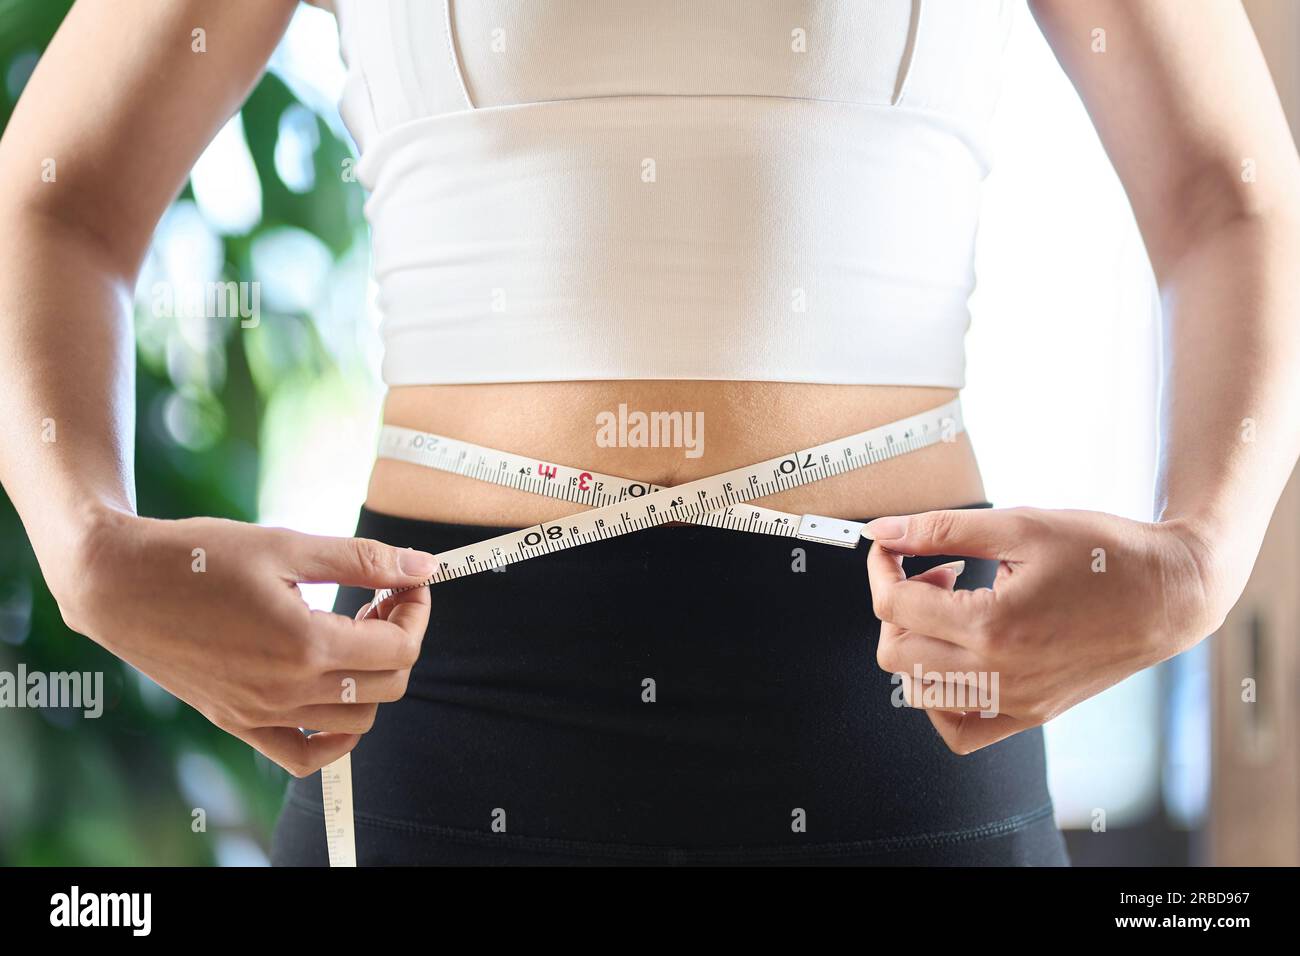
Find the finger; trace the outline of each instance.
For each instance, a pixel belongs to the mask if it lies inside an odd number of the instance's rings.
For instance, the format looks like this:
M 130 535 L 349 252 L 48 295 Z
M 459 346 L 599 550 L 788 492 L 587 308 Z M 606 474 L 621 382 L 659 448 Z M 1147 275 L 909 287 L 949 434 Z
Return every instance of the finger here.
M 903 579 L 932 584 L 950 591 L 955 587 L 956 580 L 964 571 L 966 562 L 962 559 L 938 565 L 916 574 L 908 578 L 903 567 L 903 555 L 881 549 L 881 554 L 876 556 L 882 561 L 877 570 L 887 580 L 895 581 Z M 869 559 L 868 573 L 870 582 L 872 568 Z M 887 557 L 891 562 L 887 565 L 882 562 Z
M 964 570 L 966 561 L 959 560 L 935 566 L 912 576 L 908 580 L 932 584 L 949 591 L 953 590 L 957 579 Z
M 296 777 L 303 777 L 315 772 L 350 752 L 361 739 L 360 735 L 344 733 L 319 733 L 308 736 L 296 728 L 265 727 L 227 731 L 257 750 Z
M 881 626 L 877 652 L 877 664 L 888 673 L 914 676 L 937 671 L 958 671 L 963 674 L 973 669 L 978 659 L 970 651 L 957 645 L 906 629 L 886 621 Z M 957 578 L 964 569 L 965 561 L 955 561 L 933 567 L 912 576 L 907 580 L 929 584 L 952 592 Z
M 404 696 L 410 677 L 410 670 L 392 670 L 379 672 L 360 672 L 356 673 L 340 671 L 322 675 L 319 686 L 309 702 L 319 704 L 363 704 L 393 702 Z
M 976 673 L 944 672 L 928 671 L 920 680 L 910 673 L 899 673 L 895 675 L 903 692 L 904 699 L 909 707 L 931 711 L 941 711 L 959 714 L 971 711 L 995 713 L 995 705 L 981 687 Z
M 877 543 L 873 543 L 868 551 L 867 560 L 868 581 L 874 604 L 877 593 L 884 590 L 887 586 L 908 580 L 903 564 L 904 555 L 891 551 Z M 877 617 L 881 616 L 877 610 Z
M 372 618 L 357 620 L 322 610 L 313 610 L 310 639 L 318 643 L 325 666 L 321 670 L 354 673 L 369 671 L 408 670 L 418 661 L 424 631 L 413 626 L 416 622 L 407 619 L 404 624 Z M 423 610 L 427 617 L 427 604 Z
M 1007 559 L 1035 529 L 1029 509 L 953 509 L 927 512 L 908 516 L 891 516 L 874 519 L 864 527 L 862 534 L 892 551 L 908 555 L 958 555 L 1002 559 Z
M 982 717 L 977 713 L 956 714 L 932 709 L 928 714 L 932 723 L 951 751 L 960 755 L 965 755 L 993 744 L 1035 726 L 1031 723 L 1003 714 L 987 718 Z
M 394 594 L 374 608 L 375 616 L 412 633 L 423 634 L 428 626 L 431 598 L 429 587 L 422 587 Z
M 881 634 L 877 649 L 877 664 L 888 673 L 927 676 L 936 674 L 951 675 L 975 675 L 978 671 L 980 658 L 967 648 L 923 634 L 900 628 L 886 622 L 881 626 Z
M 271 727 L 309 728 L 314 731 L 358 735 L 367 733 L 373 725 L 379 704 L 371 703 L 367 704 L 357 703 L 353 704 L 328 704 L 302 706 L 270 719 Z
M 329 582 L 352 586 L 375 588 L 413 587 L 426 581 L 436 568 L 436 559 L 429 553 L 406 548 L 397 548 L 371 539 L 334 537 L 307 535 L 289 531 L 280 531 L 277 538 L 284 564 L 284 574 L 295 583 Z
M 996 600 L 996 592 L 990 589 L 965 590 L 942 587 L 923 579 L 909 579 L 905 577 L 901 557 L 876 543 L 868 553 L 868 572 L 873 608 L 877 617 L 905 629 L 964 646 L 970 646 L 970 632 L 973 624 L 991 614 Z

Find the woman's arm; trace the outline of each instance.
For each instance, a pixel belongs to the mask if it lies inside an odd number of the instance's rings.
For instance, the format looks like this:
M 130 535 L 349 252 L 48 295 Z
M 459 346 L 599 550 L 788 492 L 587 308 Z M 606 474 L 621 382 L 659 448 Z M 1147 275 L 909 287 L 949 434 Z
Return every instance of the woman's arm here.
M 1217 628 L 1244 589 L 1276 502 L 1300 453 L 1300 299 L 1293 280 L 1300 257 L 1300 163 L 1264 61 L 1244 12 L 1236 0 L 1030 0 L 1032 11 L 1086 104 L 1131 201 L 1160 286 L 1166 323 L 1162 442 L 1156 523 L 1141 523 L 1095 513 L 1017 509 L 981 513 L 935 512 L 877 524 L 869 566 L 878 612 L 886 622 L 878 657 L 892 672 L 998 672 L 1003 698 L 997 718 L 964 717 L 960 708 L 934 708 L 929 715 L 954 751 L 967 752 L 1044 721 L 1139 670 L 1188 648 Z M 907 581 L 901 572 L 900 553 L 959 553 L 1003 560 L 994 591 L 951 592 L 951 575 Z
M 55 597 L 70 598 L 77 592 L 76 542 L 96 525 L 106 509 L 134 512 L 133 448 L 134 406 L 132 300 L 134 283 L 158 219 L 184 183 L 197 156 L 247 95 L 284 29 L 294 5 L 291 1 L 221 3 L 82 0 L 73 7 L 39 62 L 0 141 L 0 180 L 6 186 L 0 206 L 0 230 L 15 241 L 0 270 L 0 336 L 12 346 L 0 352 L 0 377 L 8 385 L 0 394 L 0 478 L 24 521 Z M 193 30 L 203 29 L 205 52 L 195 52 Z
M 110 510 L 135 512 L 133 456 L 135 342 L 131 318 L 135 280 L 158 220 L 183 184 L 200 152 L 247 95 L 290 19 L 293 1 L 221 3 L 82 0 L 69 13 L 35 70 L 0 141 L 0 181 L 5 183 L 0 230 L 19 239 L 0 263 L 0 335 L 10 346 L 0 352 L 0 420 L 0 476 L 25 525 L 54 596 L 71 601 L 80 584 L 82 540 Z M 204 52 L 195 52 L 194 30 L 203 30 Z
M 372 587 L 417 583 L 419 563 L 378 543 L 319 538 L 211 519 L 155 521 L 134 514 L 132 290 L 157 220 L 185 181 L 193 161 L 250 90 L 293 12 L 295 0 L 79 0 L 42 57 L 0 142 L 0 233 L 15 238 L 0 261 L 0 479 L 24 522 L 46 579 L 70 626 L 90 636 L 295 773 L 308 773 L 351 748 L 372 719 L 374 703 L 399 697 L 427 620 L 427 592 L 419 591 L 384 621 L 357 622 L 309 611 L 293 586 L 300 580 L 338 580 Z M 349 674 L 359 675 L 356 696 L 343 698 L 339 684 Z M 306 740 L 296 728 L 305 726 L 333 732 Z
M 1156 515 L 1185 522 L 1201 542 L 1225 614 L 1245 587 L 1274 508 L 1300 453 L 1300 287 L 1300 160 L 1258 43 L 1239 0 L 1093 0 L 1086 5 L 1060 0 L 1030 0 L 1038 22 L 1083 99 L 1129 197 L 1158 281 L 1165 318 L 1162 447 Z M 1092 53 L 1095 29 L 1105 29 L 1106 51 Z

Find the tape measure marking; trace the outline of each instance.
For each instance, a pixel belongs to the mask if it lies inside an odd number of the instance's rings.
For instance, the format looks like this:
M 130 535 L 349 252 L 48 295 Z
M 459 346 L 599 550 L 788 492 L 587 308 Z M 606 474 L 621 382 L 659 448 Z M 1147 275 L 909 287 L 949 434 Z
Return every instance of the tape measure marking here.
M 591 507 L 585 512 L 515 531 L 436 555 L 438 570 L 418 586 L 377 590 L 371 603 L 377 605 L 396 594 L 675 521 L 709 525 L 740 531 L 778 535 L 855 548 L 861 539 L 862 523 L 818 515 L 793 515 L 744 503 L 887 460 L 947 440 L 952 441 L 963 428 L 958 399 L 937 408 L 827 443 L 712 476 L 669 487 L 536 460 L 442 436 L 391 425 L 383 426 L 378 456 L 417 464 Z M 350 754 L 322 769 L 322 792 L 330 866 L 356 867 Z
M 521 483 L 518 488 L 578 502 L 570 479 L 586 475 L 602 484 L 601 493 L 614 499 L 580 513 L 494 537 L 438 555 L 439 569 L 417 586 L 376 591 L 374 603 L 379 603 L 399 592 L 439 583 L 546 554 L 675 521 L 699 523 L 709 514 L 723 512 L 720 516 L 702 522 L 742 530 L 734 506 L 906 454 L 955 436 L 962 429 L 959 401 L 955 400 L 937 408 L 844 438 L 737 469 L 664 488 L 633 481 L 557 465 L 545 465 L 557 479 L 564 473 L 566 480 Z M 471 476 L 482 474 L 501 477 L 511 470 L 530 467 L 529 459 L 440 437 L 386 425 L 381 454 L 423 464 L 422 458 L 440 462 L 446 469 Z M 773 516 L 766 524 L 778 528 L 783 522 L 794 526 L 794 537 L 856 547 L 857 538 L 839 543 L 815 532 L 813 517 L 829 523 L 836 520 L 819 516 L 795 516 L 754 508 L 759 514 L 748 520 L 763 525 L 762 510 Z M 648 489 L 642 495 L 620 490 L 629 485 Z M 421 450 L 446 445 L 450 453 Z M 415 448 L 411 443 L 423 439 L 427 443 Z M 483 467 L 495 457 L 499 464 Z
M 354 821 L 352 795 L 350 752 L 323 768 L 321 772 L 323 805 L 326 823 L 326 836 L 330 867 L 356 867 L 356 857 Z
M 664 489 L 655 484 L 522 457 L 504 451 L 399 426 L 385 425 L 381 431 L 379 456 L 432 468 L 543 496 L 596 507 L 632 500 Z M 691 523 L 792 537 L 797 534 L 800 516 L 756 506 L 746 506 L 743 515 L 723 510 L 689 519 Z

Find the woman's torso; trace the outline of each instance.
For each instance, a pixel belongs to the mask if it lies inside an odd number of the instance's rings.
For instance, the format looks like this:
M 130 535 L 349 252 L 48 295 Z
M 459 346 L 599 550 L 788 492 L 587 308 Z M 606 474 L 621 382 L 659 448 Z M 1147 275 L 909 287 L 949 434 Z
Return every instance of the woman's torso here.
M 1008 3 L 1003 0 L 547 0 L 342 0 L 340 13 L 350 73 L 344 113 L 359 142 L 385 341 L 386 421 L 554 463 L 671 486 L 819 444 L 946 404 L 961 388 L 979 182 L 987 166 L 982 137 Z M 653 528 L 450 581 L 436 593 L 424 648 L 402 700 L 385 706 L 351 758 L 362 862 L 1061 862 L 1036 730 L 965 758 L 950 753 L 923 714 L 902 710 L 894 681 L 874 663 L 879 630 L 860 550 L 804 548 L 781 538 L 697 525 Z M 581 507 L 384 458 L 376 464 L 357 534 L 438 554 Z M 985 497 L 968 437 L 954 439 L 762 500 L 772 509 L 858 518 L 980 503 Z M 320 861 L 321 789 L 299 780 L 277 836 L 280 862 Z M 658 413 L 681 420 L 680 441 L 643 448 L 609 422 Z M 957 587 L 990 587 L 997 562 L 970 559 Z M 342 588 L 335 610 L 349 616 L 371 599 L 368 589 Z M 950 558 L 908 559 L 908 575 Z
M 1010 0 L 768 0 L 756 5 L 728 0 L 555 0 L 526 4 L 508 0 L 345 0 L 337 4 L 348 79 L 341 108 L 362 153 L 355 173 L 367 191 L 385 349 L 386 421 L 550 461 L 669 485 L 834 439 L 942 404 L 964 384 L 963 337 L 968 321 L 980 184 L 990 165 L 984 132 L 999 85 L 999 59 L 1009 20 Z M 771 508 L 854 517 L 977 502 L 984 494 L 968 439 L 958 440 L 764 500 Z M 367 504 L 389 514 L 468 523 L 533 523 L 573 512 L 573 505 L 382 459 L 375 467 Z M 597 415 L 619 410 L 690 413 L 703 423 L 703 449 L 607 447 L 597 440 Z

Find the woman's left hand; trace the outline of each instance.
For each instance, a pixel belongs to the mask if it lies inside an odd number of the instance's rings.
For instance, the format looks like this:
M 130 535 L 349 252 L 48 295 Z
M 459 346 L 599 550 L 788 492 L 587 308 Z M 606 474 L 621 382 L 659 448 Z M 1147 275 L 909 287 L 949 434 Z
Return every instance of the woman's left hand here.
M 924 708 L 950 749 L 963 755 L 1045 722 L 1138 671 L 1175 655 L 1217 630 L 1233 601 L 1226 598 L 1209 544 L 1185 522 L 1142 523 L 1098 512 L 1012 509 L 938 511 L 873 520 L 865 532 L 874 540 L 867 561 L 875 612 L 882 622 L 877 659 L 881 668 L 900 676 L 907 704 Z M 902 566 L 903 555 L 954 555 L 1000 560 L 993 589 L 955 590 L 956 572 L 945 565 L 907 579 Z

